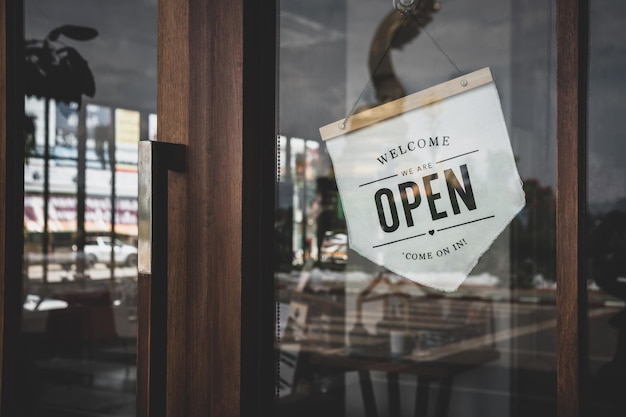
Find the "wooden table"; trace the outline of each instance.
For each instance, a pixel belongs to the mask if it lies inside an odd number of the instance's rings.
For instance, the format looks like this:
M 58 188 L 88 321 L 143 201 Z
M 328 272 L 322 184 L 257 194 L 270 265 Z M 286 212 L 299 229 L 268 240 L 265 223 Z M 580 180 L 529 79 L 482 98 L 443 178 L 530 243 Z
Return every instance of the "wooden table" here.
M 479 366 L 495 360 L 499 357 L 499 353 L 493 349 L 469 349 L 433 359 L 405 356 L 400 358 L 349 354 L 349 350 L 338 350 L 313 354 L 310 360 L 312 364 L 328 366 L 346 371 L 358 371 L 366 417 L 378 417 L 378 412 L 370 372 L 377 371 L 386 373 L 390 416 L 397 417 L 401 416 L 399 381 L 399 374 L 416 375 L 416 399 L 414 413 L 416 417 L 426 416 L 428 412 L 430 383 L 438 381 L 439 385 L 435 409 L 435 416 L 440 417 L 446 416 L 448 412 L 452 386 L 455 376 Z

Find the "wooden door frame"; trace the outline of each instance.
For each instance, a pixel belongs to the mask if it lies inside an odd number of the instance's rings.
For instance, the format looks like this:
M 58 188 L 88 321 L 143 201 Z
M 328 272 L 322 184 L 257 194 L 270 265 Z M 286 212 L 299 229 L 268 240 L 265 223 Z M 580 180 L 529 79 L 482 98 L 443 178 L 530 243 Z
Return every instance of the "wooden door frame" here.
M 167 397 L 167 416 L 259 416 L 259 410 L 271 410 L 274 400 L 274 362 L 273 336 L 274 322 L 272 245 L 274 206 L 275 141 L 276 135 L 275 88 L 276 4 L 249 0 L 212 1 L 208 0 L 160 0 L 158 11 L 158 140 L 187 145 L 187 171 L 183 174 L 169 174 L 169 265 Z M 143 393 L 144 404 L 139 404 L 141 411 L 150 406 L 150 393 Z M 138 378 L 145 379 L 150 369 L 142 367 Z M 140 330 L 140 344 L 150 330 L 144 326 L 145 331 Z
M 158 110 L 160 140 L 188 145 L 188 173 L 170 176 L 169 267 L 170 284 L 168 317 L 167 416 L 253 416 L 272 407 L 274 386 L 268 380 L 273 373 L 273 281 L 271 245 L 274 192 L 274 149 L 265 142 L 275 139 L 275 83 L 276 5 L 252 0 L 159 0 Z M 558 409 L 560 417 L 580 415 L 585 350 L 586 290 L 583 263 L 585 187 L 588 0 L 557 0 L 557 136 L 558 156 L 557 179 L 557 219 Z M 15 376 L 19 314 L 21 310 L 21 265 L 8 259 L 21 259 L 23 200 L 23 151 L 12 138 L 17 137 L 20 96 L 18 63 L 19 51 L 16 35 L 21 32 L 21 1 L 0 0 L 0 68 L 0 191 L 0 308 L 1 414 L 12 415 L 11 379 Z
M 584 384 L 587 379 L 587 284 L 585 243 L 586 239 L 585 224 L 587 197 L 586 191 L 587 173 L 587 98 L 589 52 L 589 0 L 557 0 L 557 169 L 556 226 L 557 286 L 556 296 L 557 304 L 557 415 L 562 417 L 583 415 L 586 391 Z
M 20 122 L 23 116 L 24 98 L 20 76 L 22 57 L 23 9 L 21 0 L 0 0 L 0 60 L 0 257 L 0 415 L 16 415 L 19 408 L 19 394 L 17 385 L 19 380 L 19 351 L 20 322 L 23 301 L 22 294 L 23 217 L 23 197 L 24 147 L 18 137 L 22 134 Z

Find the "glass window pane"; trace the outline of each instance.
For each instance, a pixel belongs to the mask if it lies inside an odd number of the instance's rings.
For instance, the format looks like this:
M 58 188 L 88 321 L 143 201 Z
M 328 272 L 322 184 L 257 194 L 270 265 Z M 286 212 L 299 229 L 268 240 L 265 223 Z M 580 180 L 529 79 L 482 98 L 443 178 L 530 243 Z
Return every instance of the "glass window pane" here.
M 621 75 L 626 68 L 626 48 L 620 40 L 621 35 L 626 35 L 626 30 L 621 23 L 626 16 L 626 8 L 622 3 L 600 4 L 590 2 L 590 26 L 589 142 L 588 165 L 588 251 L 589 255 L 588 316 L 588 360 L 590 375 L 588 386 L 591 406 L 587 415 L 621 416 L 626 413 L 623 397 L 626 387 L 626 174 L 623 161 L 624 149 L 621 137 L 626 125 L 623 117 L 624 105 L 621 96 L 626 83 Z
M 24 304 L 21 326 L 19 400 L 24 416 L 135 416 L 137 303 L 137 179 L 138 140 L 156 136 L 156 0 L 103 2 L 24 0 L 25 33 L 24 82 L 25 87 L 24 132 L 26 145 L 24 220 L 25 258 L 23 282 Z
M 470 3 L 458 0 L 418 2 L 428 13 L 418 13 L 419 31 L 394 34 L 403 19 L 388 0 L 328 0 L 312 3 L 305 0 L 280 1 L 280 48 L 278 66 L 278 150 L 275 254 L 278 322 L 277 345 L 280 352 L 276 413 L 280 416 L 364 416 L 433 415 L 478 416 L 556 415 L 555 207 L 555 6 L 551 2 L 485 1 Z M 375 265 L 352 248 L 346 217 L 327 144 L 320 139 L 319 128 L 362 111 L 449 80 L 484 67 L 491 67 L 497 88 L 527 204 L 482 257 L 458 291 L 444 292 L 425 287 Z

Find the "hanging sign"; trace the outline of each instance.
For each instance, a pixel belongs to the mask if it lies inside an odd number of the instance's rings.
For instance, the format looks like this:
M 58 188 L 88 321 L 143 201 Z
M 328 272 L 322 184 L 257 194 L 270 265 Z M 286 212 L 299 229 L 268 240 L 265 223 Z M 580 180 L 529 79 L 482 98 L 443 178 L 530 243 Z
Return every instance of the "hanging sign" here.
M 422 284 L 446 291 L 455 291 L 475 266 L 481 256 L 525 204 L 525 198 L 509 140 L 497 91 L 489 69 L 485 68 L 420 92 L 371 109 L 319 129 L 330 154 L 347 222 L 350 246 L 365 257 L 395 273 Z

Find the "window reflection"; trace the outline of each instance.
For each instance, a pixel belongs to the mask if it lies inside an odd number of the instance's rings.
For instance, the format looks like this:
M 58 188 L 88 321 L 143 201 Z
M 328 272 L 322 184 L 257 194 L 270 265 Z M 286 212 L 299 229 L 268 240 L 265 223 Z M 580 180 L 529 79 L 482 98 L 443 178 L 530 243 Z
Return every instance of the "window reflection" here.
M 25 239 L 24 288 L 25 298 L 22 331 L 25 346 L 30 352 L 29 361 L 36 374 L 29 383 L 37 385 L 42 393 L 32 405 L 41 410 L 63 406 L 78 410 L 90 404 L 51 393 L 71 386 L 95 392 L 103 390 L 94 382 L 100 380 L 120 385 L 109 394 L 122 399 L 127 414 L 115 412 L 110 415 L 134 415 L 135 348 L 137 303 L 137 247 L 137 144 L 140 133 L 140 112 L 89 103 L 81 113 L 76 107 L 50 100 L 47 104 L 51 117 L 45 120 L 43 99 L 26 99 L 26 113 L 31 115 L 35 126 L 34 137 L 25 166 L 25 210 L 24 227 Z M 79 125 L 86 126 L 83 163 L 79 155 Z M 40 128 L 48 124 L 48 158 L 45 149 L 45 130 Z M 81 163 L 84 177 L 82 191 L 79 186 Z M 114 122 L 127 124 L 114 130 Z M 82 220 L 79 226 L 79 210 Z
M 278 197 L 275 224 L 279 367 L 277 415 L 389 416 L 406 415 L 502 416 L 527 415 L 556 415 L 555 205 L 555 174 L 553 6 L 487 1 L 478 9 L 460 1 L 418 2 L 425 9 L 418 30 L 408 30 L 386 56 L 381 51 L 380 37 L 389 41 L 395 21 L 390 2 L 338 0 L 311 8 L 304 0 L 281 1 L 279 77 Z M 486 253 L 458 291 L 449 294 L 423 287 L 369 262 L 352 250 L 330 159 L 316 129 L 327 124 L 406 93 L 416 92 L 454 77 L 457 65 L 465 72 L 489 65 L 494 73 L 526 197 L 526 206 Z M 371 74 L 383 55 L 381 75 Z M 453 67 L 431 37 L 455 63 Z
M 51 2 L 28 0 L 24 2 L 26 51 L 24 134 L 26 153 L 25 166 L 23 308 L 19 392 L 23 416 L 71 415 L 76 416 L 135 416 L 137 303 L 137 171 L 139 139 L 156 136 L 156 2 L 150 2 Z
M 626 174 L 624 170 L 622 133 L 626 127 L 622 114 L 624 105 L 621 96 L 624 84 L 621 74 L 626 63 L 624 48 L 619 38 L 626 32 L 617 23 L 626 16 L 626 7 L 620 3 L 602 6 L 591 4 L 590 20 L 589 113 L 588 190 L 587 238 L 588 262 L 588 363 L 590 379 L 587 392 L 591 404 L 585 415 L 622 416 L 626 410 L 623 394 L 626 388 L 626 256 Z

